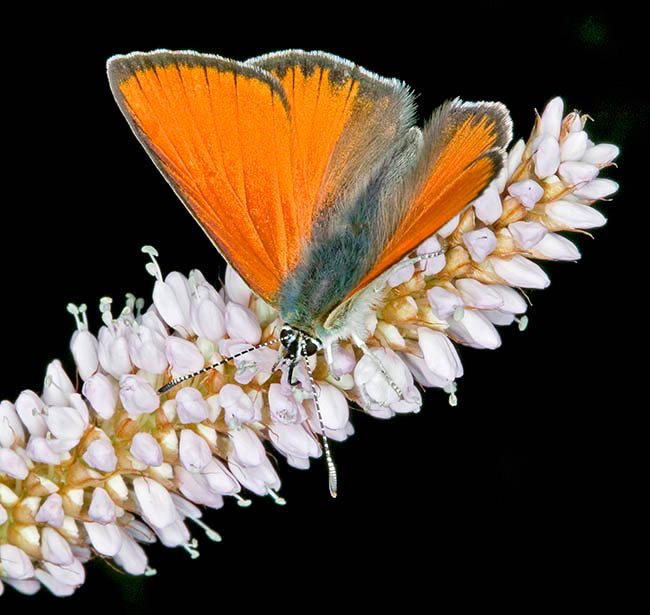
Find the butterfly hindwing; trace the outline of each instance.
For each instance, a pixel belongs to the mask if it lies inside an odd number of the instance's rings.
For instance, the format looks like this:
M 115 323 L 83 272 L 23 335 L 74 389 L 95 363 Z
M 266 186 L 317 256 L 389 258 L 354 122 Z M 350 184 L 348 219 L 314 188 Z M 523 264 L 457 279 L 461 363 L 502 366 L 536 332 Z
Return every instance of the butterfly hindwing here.
M 360 290 L 410 252 L 478 197 L 503 168 L 505 148 L 511 138 L 511 123 L 507 109 L 500 103 L 487 102 L 473 103 L 462 102 L 456 99 L 442 105 L 424 127 L 418 153 L 413 164 L 394 187 L 383 192 L 378 209 L 378 217 L 386 217 L 381 211 L 399 212 L 399 221 L 394 228 L 389 229 L 390 236 L 388 241 L 378 236 L 376 243 L 382 247 L 373 265 L 350 295 Z

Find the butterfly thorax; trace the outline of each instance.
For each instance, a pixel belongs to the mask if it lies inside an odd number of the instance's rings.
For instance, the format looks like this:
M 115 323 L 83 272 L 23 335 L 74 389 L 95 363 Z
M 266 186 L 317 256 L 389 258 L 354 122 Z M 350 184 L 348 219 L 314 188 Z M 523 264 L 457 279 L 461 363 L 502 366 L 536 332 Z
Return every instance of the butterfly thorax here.
M 359 284 L 371 267 L 377 255 L 376 229 L 372 228 L 371 222 L 376 217 L 374 212 L 378 205 L 378 180 L 371 182 L 362 193 L 352 200 L 352 205 L 344 201 L 338 212 L 323 217 L 315 223 L 312 235 L 316 240 L 308 243 L 303 249 L 297 265 L 281 286 L 278 299 L 280 313 L 284 322 L 322 340 L 333 333 L 324 325 L 332 311 L 342 303 Z

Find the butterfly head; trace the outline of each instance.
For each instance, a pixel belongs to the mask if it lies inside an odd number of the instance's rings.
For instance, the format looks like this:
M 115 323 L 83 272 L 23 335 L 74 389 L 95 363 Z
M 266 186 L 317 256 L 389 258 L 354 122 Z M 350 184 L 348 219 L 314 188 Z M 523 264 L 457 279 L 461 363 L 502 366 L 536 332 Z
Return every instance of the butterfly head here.
M 290 359 L 297 359 L 301 357 L 309 357 L 315 354 L 322 349 L 322 343 L 319 339 L 312 336 L 299 329 L 285 323 L 281 329 L 279 338 L 286 351 L 286 356 Z

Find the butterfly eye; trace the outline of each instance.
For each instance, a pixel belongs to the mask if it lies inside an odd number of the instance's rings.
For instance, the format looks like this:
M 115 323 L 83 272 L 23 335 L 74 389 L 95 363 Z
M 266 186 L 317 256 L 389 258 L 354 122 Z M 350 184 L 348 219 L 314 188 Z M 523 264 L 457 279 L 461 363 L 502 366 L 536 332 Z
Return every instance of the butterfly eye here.
M 318 339 L 306 336 L 304 336 L 305 344 L 305 348 L 304 346 L 306 356 L 311 356 L 315 354 L 322 348 L 322 344 Z
M 291 327 L 286 325 L 281 328 L 279 338 L 282 344 L 288 349 L 292 344 L 296 342 L 297 338 L 297 332 Z

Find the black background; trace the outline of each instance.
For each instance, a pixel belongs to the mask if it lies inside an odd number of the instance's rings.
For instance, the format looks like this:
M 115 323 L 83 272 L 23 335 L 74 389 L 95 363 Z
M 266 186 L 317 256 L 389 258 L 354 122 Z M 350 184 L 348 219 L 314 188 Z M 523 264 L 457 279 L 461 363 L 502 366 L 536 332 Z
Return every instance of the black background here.
M 460 348 L 465 374 L 459 382 L 459 405 L 452 409 L 440 389 L 427 392 L 422 413 L 383 421 L 354 413 L 355 436 L 332 447 L 341 478 L 338 500 L 328 498 L 325 463 L 316 460 L 308 472 L 291 469 L 279 459 L 285 508 L 255 496 L 252 507 L 242 510 L 230 499 L 221 511 L 207 511 L 204 519 L 225 538 L 215 546 L 196 528 L 202 557 L 193 561 L 180 549 L 146 547 L 157 577 L 131 578 L 98 561 L 87 565 L 87 583 L 62 604 L 45 590 L 26 598 L 6 587 L 1 607 L 55 605 L 76 611 L 104 606 L 136 612 L 167 606 L 208 609 L 369 607 L 396 599 L 403 609 L 424 603 L 432 609 L 455 610 L 476 599 L 486 607 L 515 602 L 524 612 L 541 603 L 581 606 L 587 601 L 624 601 L 634 570 L 620 586 L 617 578 L 637 540 L 632 525 L 633 472 L 640 405 L 634 398 L 633 346 L 642 342 L 644 267 L 635 246 L 643 244 L 646 199 L 635 185 L 640 170 L 641 140 L 647 133 L 646 103 L 639 85 L 647 71 L 631 16 L 600 13 L 568 15 L 564 9 L 520 4 L 459 4 L 454 12 L 377 6 L 365 13 L 331 5 L 256 9 L 244 4 L 229 11 L 190 3 L 171 9 L 114 7 L 105 13 L 36 13 L 14 23 L 21 43 L 6 50 L 4 199 L 2 237 L 3 398 L 13 400 L 26 387 L 40 392 L 46 363 L 57 356 L 72 370 L 67 342 L 75 326 L 64 308 L 69 301 L 88 303 L 92 330 L 99 328 L 98 300 L 108 294 L 119 306 L 126 291 L 149 299 L 153 280 L 145 271 L 140 246 L 152 243 L 159 251 L 162 271 L 199 269 L 216 284 L 224 269 L 219 257 L 151 164 L 116 107 L 105 80 L 105 59 L 116 53 L 159 48 L 190 49 L 241 59 L 284 48 L 323 49 L 354 61 L 382 75 L 401 78 L 417 92 L 421 121 L 446 98 L 501 100 L 512 110 L 516 138 L 528 136 L 537 110 L 555 95 L 595 118 L 588 130 L 596 142 L 614 142 L 623 148 L 618 167 L 605 173 L 622 185 L 612 202 L 597 205 L 610 222 L 589 236 L 573 236 L 584 258 L 577 263 L 544 263 L 552 284 L 544 291 L 531 291 L 528 330 L 502 329 L 503 346 L 494 352 Z

